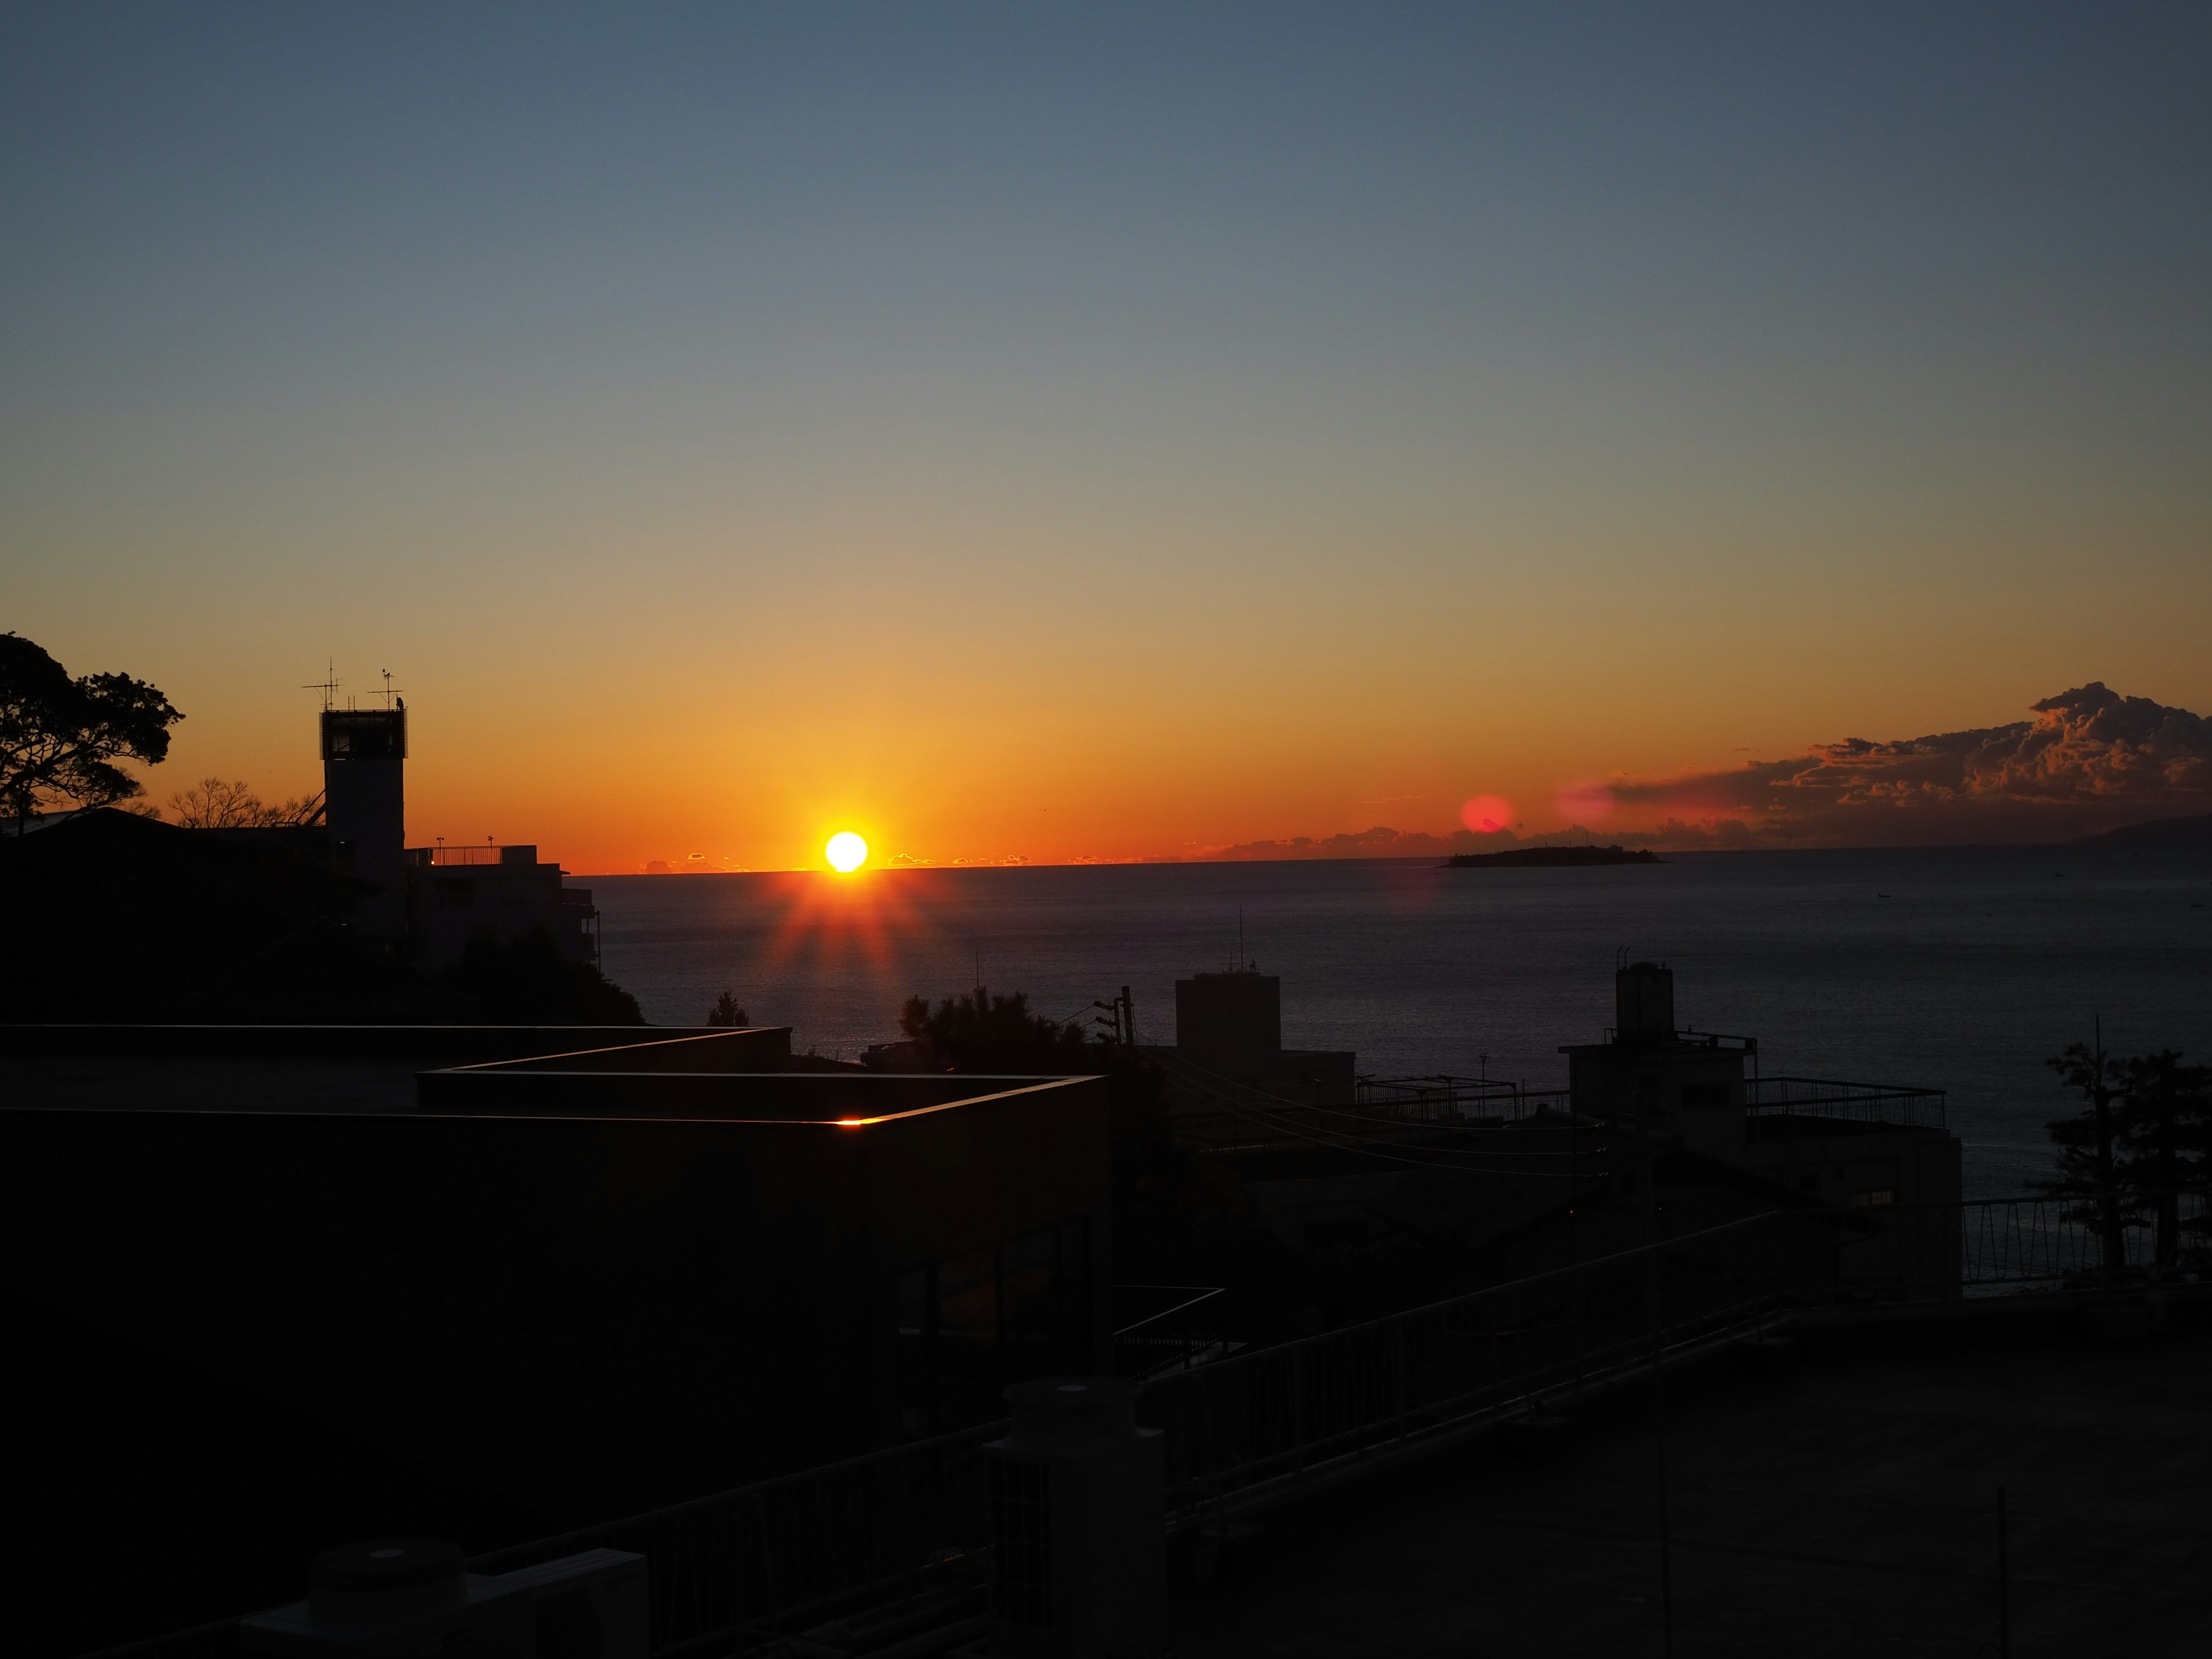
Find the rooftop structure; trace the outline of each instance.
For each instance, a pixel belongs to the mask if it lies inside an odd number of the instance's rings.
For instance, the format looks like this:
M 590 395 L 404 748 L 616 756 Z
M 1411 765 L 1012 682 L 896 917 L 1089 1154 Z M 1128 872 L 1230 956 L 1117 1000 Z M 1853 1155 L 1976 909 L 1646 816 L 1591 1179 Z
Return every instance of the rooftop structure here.
M 1167 1069 L 1171 1102 L 1188 1133 L 1211 1139 L 1210 1126 L 1245 1100 L 1328 1106 L 1351 1103 L 1356 1090 L 1356 1054 L 1350 1051 L 1290 1050 L 1282 1046 L 1281 980 L 1246 965 L 1219 972 L 1200 972 L 1176 982 L 1176 1042 L 1173 1048 L 1150 1050 Z
M 1111 1249 L 1107 1109 L 1102 1081 L 749 1074 L 763 1034 L 741 1030 L 429 1073 L 423 1111 L 49 1109 L 0 1110 L 0 1210 L 16 1290 L 68 1309 L 177 1365 L 257 1392 L 343 1431 L 432 1459 L 482 1489 L 579 1516 L 629 1510 L 996 1413 L 1000 1389 L 1022 1377 L 1108 1363 Z M 242 1443 L 240 1463 L 296 1453 Z
M 1962 1192 L 1961 1146 L 1945 1127 L 1942 1094 L 1933 1090 L 1758 1075 L 1758 1040 L 1682 1028 L 1675 1021 L 1674 975 L 1664 964 L 1637 961 L 1615 971 L 1617 1024 L 1600 1043 L 1568 1046 L 1571 1110 L 1577 1116 L 1629 1126 L 1637 1138 L 1625 1145 L 1671 1143 L 1826 1202 L 1862 1209 L 1882 1224 L 1841 1248 L 1841 1275 L 1857 1293 L 1876 1297 L 1938 1293 L 1959 1282 L 1958 1246 L 1950 1233 L 1915 1221 L 1930 1206 L 1956 1206 Z
M 404 856 L 408 932 L 413 958 L 433 970 L 458 960 L 473 939 L 507 940 L 542 932 L 571 960 L 596 964 L 599 959 L 598 915 L 590 889 L 566 887 L 559 864 L 539 860 L 535 844 L 464 844 L 407 848 Z
M 321 754 L 324 764 L 325 813 L 334 867 L 374 884 L 375 890 L 362 896 L 356 922 L 363 937 L 397 943 L 407 937 L 408 920 L 402 853 L 404 842 L 404 769 L 407 753 L 406 712 L 403 700 L 389 709 L 324 709 L 320 716 Z
M 327 707 L 328 685 L 320 726 L 329 857 L 334 868 L 372 884 L 358 899 L 353 924 L 362 937 L 384 944 L 421 967 L 435 971 L 456 962 L 474 939 L 505 941 L 542 932 L 571 960 L 597 964 L 597 915 L 589 890 L 565 888 L 558 863 L 540 861 L 534 844 L 406 846 L 404 765 L 409 753 L 407 710 L 402 696 L 379 710 Z

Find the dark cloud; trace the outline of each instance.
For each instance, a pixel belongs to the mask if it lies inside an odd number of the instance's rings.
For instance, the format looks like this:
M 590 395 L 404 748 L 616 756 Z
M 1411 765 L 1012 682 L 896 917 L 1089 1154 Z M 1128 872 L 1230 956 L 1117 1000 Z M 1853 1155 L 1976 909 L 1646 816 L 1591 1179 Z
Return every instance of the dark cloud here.
M 1448 837 L 1378 826 L 1362 832 L 1348 832 L 1326 837 L 1300 836 L 1282 841 L 1255 842 L 1212 850 L 1201 855 L 1206 860 L 1251 861 L 1356 858 L 1440 857 L 1462 848 L 1460 842 L 1474 843 L 1475 836 L 1464 833 Z M 1498 844 L 1498 837 L 1488 837 L 1489 844 Z
M 1909 844 L 2059 840 L 2153 818 L 2212 811 L 2212 720 L 2146 698 L 2122 696 L 2098 681 L 2033 704 L 2034 720 L 1884 743 L 1853 738 L 1788 760 L 1750 763 L 1739 769 L 1615 785 L 1614 798 L 1632 822 L 1640 807 L 1665 816 L 1647 838 L 1662 846 Z
M 1380 827 L 1329 836 L 1257 842 L 1210 850 L 1198 856 L 1208 861 L 1253 861 L 1360 858 L 1437 858 L 1464 852 L 1493 852 L 1520 846 L 1619 844 L 1638 847 L 1656 844 L 1657 834 L 1628 835 L 1596 831 L 1578 826 L 1526 837 L 1509 830 L 1480 833 L 1462 830 L 1442 836 Z M 1689 843 L 1725 845 L 1694 825 L 1672 825 Z M 1746 830 L 1742 844 L 1750 844 L 1751 838 Z
M 1538 835 L 1405 832 L 1382 826 L 1328 836 L 1249 842 L 1194 854 L 1209 861 L 1430 857 L 1520 846 L 1607 844 L 1688 851 L 1769 847 L 2056 842 L 2147 820 L 2212 812 L 2212 720 L 2146 698 L 2122 696 L 2098 681 L 2033 704 L 2033 720 L 1886 743 L 1852 738 L 1792 758 L 1667 779 L 1616 781 L 1607 790 L 1577 785 L 1568 811 L 1615 807 L 1599 830 L 1579 825 Z

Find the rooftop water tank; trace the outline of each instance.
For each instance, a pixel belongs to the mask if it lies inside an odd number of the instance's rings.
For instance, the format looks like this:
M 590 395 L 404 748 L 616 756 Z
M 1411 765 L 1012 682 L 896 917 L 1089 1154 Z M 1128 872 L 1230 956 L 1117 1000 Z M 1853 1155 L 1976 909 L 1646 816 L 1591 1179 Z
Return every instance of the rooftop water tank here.
M 1623 1042 L 1662 1042 L 1672 1039 L 1675 1030 L 1672 970 L 1664 965 L 1647 961 L 1632 963 L 1616 970 L 1617 1037 Z
M 1014 1385 L 1006 1391 L 1014 1415 L 1009 1436 L 986 1447 L 994 1573 L 988 1648 L 992 1659 L 1140 1659 L 1165 1652 L 1164 1460 L 1160 1431 L 1137 1427 L 1134 1419 L 1135 1385 L 1123 1378 L 1052 1377 Z

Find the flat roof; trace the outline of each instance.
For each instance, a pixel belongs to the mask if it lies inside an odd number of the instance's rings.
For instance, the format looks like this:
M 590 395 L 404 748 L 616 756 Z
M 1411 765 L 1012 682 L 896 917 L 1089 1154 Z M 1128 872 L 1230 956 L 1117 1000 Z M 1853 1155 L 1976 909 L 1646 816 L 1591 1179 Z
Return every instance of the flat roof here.
M 1996 1652 L 1998 1488 L 2008 1492 L 2011 1631 L 2016 1653 L 2170 1654 L 2204 1651 L 2212 1617 L 2202 1495 L 2212 1480 L 2212 1337 L 2199 1334 L 2118 1342 L 2087 1340 L 1807 1357 L 1733 1378 L 1669 1381 L 1667 1394 L 1667 1462 L 1675 1647 L 1683 1654 L 1835 1655 Z M 1329 1659 L 1346 1653 L 1656 1654 L 1662 1645 L 1656 1465 L 1649 1421 L 1625 1394 L 1622 1414 L 1565 1429 L 1552 1454 L 1531 1462 L 1471 1455 L 1428 1477 L 1336 1491 L 1310 1514 L 1270 1525 L 1256 1559 L 1239 1560 L 1235 1585 L 1179 1600 L 1170 1628 L 1177 1651 Z
M 866 1127 L 1099 1080 L 1091 1073 L 1060 1076 L 910 1073 L 568 1069 L 536 1064 L 462 1067 L 422 1073 L 416 1079 L 421 1109 L 430 1115 L 691 1120 L 847 1128 Z

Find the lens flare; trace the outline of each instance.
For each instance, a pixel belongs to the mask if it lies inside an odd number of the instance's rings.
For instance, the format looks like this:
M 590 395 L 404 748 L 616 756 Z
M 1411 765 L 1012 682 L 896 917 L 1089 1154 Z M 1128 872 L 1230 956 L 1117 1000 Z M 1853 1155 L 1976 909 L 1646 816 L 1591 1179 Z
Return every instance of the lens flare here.
M 1468 830 L 1483 834 L 1494 834 L 1508 830 L 1512 821 L 1512 807 L 1508 799 L 1495 794 L 1484 794 L 1468 799 L 1461 808 L 1461 819 Z
M 851 831 L 842 831 L 831 836 L 825 847 L 823 854 L 830 865 L 841 873 L 850 873 L 860 867 L 868 856 L 868 848 L 861 836 Z

